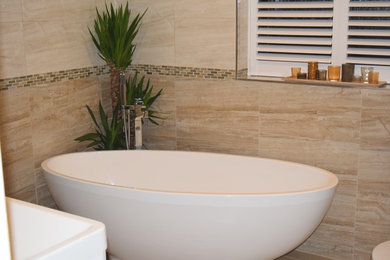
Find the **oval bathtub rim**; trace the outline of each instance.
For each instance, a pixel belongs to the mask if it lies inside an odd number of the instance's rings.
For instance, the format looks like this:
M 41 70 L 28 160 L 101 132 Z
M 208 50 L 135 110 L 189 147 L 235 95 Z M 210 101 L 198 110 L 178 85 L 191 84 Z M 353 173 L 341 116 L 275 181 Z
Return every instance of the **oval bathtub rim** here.
M 245 197 L 268 196 L 298 195 L 334 189 L 338 185 L 339 181 L 338 177 L 333 173 L 327 170 L 317 167 L 305 164 L 285 160 L 275 159 L 245 155 L 239 155 L 209 152 L 187 151 L 165 150 L 107 150 L 103 151 L 86 151 L 66 153 L 53 156 L 44 160 L 41 164 L 41 169 L 49 174 L 56 175 L 68 179 L 88 184 L 92 184 L 105 187 L 118 188 L 150 193 L 159 193 L 176 195 L 201 196 L 232 197 Z M 53 170 L 47 165 L 49 161 L 56 158 L 74 154 L 97 153 L 103 153 L 130 152 L 149 152 L 180 153 L 212 155 L 224 155 L 239 158 L 241 157 L 246 158 L 262 159 L 277 162 L 290 164 L 313 169 L 324 173 L 330 178 L 327 185 L 316 188 L 297 191 L 284 192 L 246 193 L 229 193 L 195 192 L 173 191 L 124 186 L 116 184 L 111 184 L 88 180 L 67 175 Z

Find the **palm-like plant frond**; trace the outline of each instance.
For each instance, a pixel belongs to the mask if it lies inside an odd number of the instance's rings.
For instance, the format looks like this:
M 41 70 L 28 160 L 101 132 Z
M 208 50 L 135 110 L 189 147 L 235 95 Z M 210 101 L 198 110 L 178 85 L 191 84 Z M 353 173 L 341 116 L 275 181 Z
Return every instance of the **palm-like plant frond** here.
M 147 10 L 146 10 L 141 14 L 137 14 L 132 21 L 130 21 L 131 11 L 128 6 L 128 2 L 123 9 L 122 3 L 119 8 L 115 10 L 111 2 L 110 7 L 108 7 L 106 3 L 105 10 L 101 13 L 96 8 L 97 17 L 94 22 L 94 29 L 97 37 L 88 29 L 94 44 L 99 51 L 99 55 L 105 62 L 119 71 L 124 71 L 131 63 L 136 46 L 133 42 L 139 30 L 140 23 Z
M 123 128 L 123 121 L 117 118 L 119 107 L 119 102 L 113 112 L 112 118 L 110 123 L 100 101 L 99 103 L 99 107 L 100 125 L 98 122 L 94 114 L 88 105 L 86 106 L 90 116 L 95 126 L 95 132 L 88 133 L 75 139 L 75 141 L 81 142 L 88 141 L 90 142 L 87 147 L 92 147 L 96 150 L 110 150 L 125 149 L 126 146 L 124 142 L 124 134 L 122 130 Z
M 152 107 L 157 98 L 162 95 L 162 88 L 153 96 L 153 87 L 150 83 L 150 78 L 147 81 L 145 85 L 145 76 L 143 76 L 138 80 L 138 73 L 137 71 L 133 77 L 130 75 L 126 82 L 126 100 L 127 104 L 133 104 L 135 99 L 138 98 L 142 99 L 143 103 L 144 103 L 145 109 L 148 113 L 148 120 L 154 124 L 158 124 L 155 119 L 162 119 L 157 115 L 159 112 L 153 109 Z

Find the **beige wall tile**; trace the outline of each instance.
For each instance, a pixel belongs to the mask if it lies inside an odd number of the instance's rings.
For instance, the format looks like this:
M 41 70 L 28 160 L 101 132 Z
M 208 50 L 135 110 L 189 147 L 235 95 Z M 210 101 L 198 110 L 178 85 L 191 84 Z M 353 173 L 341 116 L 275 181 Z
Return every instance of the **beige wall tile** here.
M 166 120 L 161 120 L 158 126 L 153 125 L 149 123 L 144 124 L 143 140 L 146 148 L 152 150 L 177 150 L 176 139 L 176 125 Z
M 17 88 L 15 89 L 10 89 L 6 91 L 0 91 L 0 115 L 1 135 L 4 140 L 11 141 L 18 141 L 27 139 L 31 139 L 31 116 L 29 104 L 30 92 L 28 88 Z
M 99 99 L 101 100 L 103 108 L 107 114 L 112 114 L 111 97 L 111 84 L 110 77 L 109 75 L 105 75 L 103 76 L 99 76 L 98 79 L 98 83 L 100 96 Z
M 235 81 L 222 81 L 182 80 L 175 82 L 176 106 L 176 120 L 177 146 L 179 150 L 190 150 L 218 152 L 236 154 L 257 155 L 258 115 L 258 107 L 256 102 L 258 97 L 258 89 L 245 86 L 241 88 L 237 86 Z
M 192 18 L 225 18 L 229 19 L 235 17 L 235 1 L 217 0 L 212 1 L 206 0 L 198 0 L 194 2 L 190 0 L 175 0 L 175 14 L 178 19 L 191 17 Z
M 240 70 L 247 69 L 248 67 L 248 1 L 250 0 L 241 0 L 238 5 L 237 16 L 238 14 L 237 21 L 238 30 L 237 35 L 237 69 Z
M 133 9 L 135 1 L 136 0 L 113 0 L 109 1 L 105 0 L 96 0 L 96 5 L 99 11 L 104 10 L 105 10 L 105 5 L 110 6 L 110 3 L 112 3 L 114 7 L 118 7 L 121 3 L 124 7 L 128 1 L 130 9 Z
M 77 0 L 55 1 L 51 0 L 22 0 L 23 10 L 23 20 L 27 22 L 28 21 L 74 21 L 72 22 L 89 20 L 93 19 L 95 14 L 96 0 L 85 0 L 81 1 Z
M 339 181 L 334 198 L 332 204 L 325 217 L 323 221 L 324 223 L 343 226 L 354 227 L 355 223 L 356 201 L 357 180 L 356 176 L 346 175 L 338 175 Z
M 354 253 L 354 260 L 372 260 L 372 252 L 364 252 L 359 250 L 355 250 Z
M 363 224 L 357 223 L 355 229 L 355 244 L 354 246 L 356 254 L 363 257 L 371 254 L 372 250 L 379 244 L 386 241 L 390 240 L 389 230 L 388 225 L 389 225 L 387 221 L 387 226 L 381 225 L 375 225 Z
M 390 151 L 390 105 L 389 109 L 367 108 L 363 107 L 361 114 L 362 119 L 361 124 L 361 148 L 365 150 L 381 150 Z
M 293 260 L 331 260 L 333 259 L 321 256 L 314 255 L 301 252 L 295 250 L 286 256 Z
M 23 36 L 23 32 L 22 21 L 18 22 L 0 22 L 0 78 L 7 78 L 25 75 L 26 73 L 25 57 L 25 53 Z
M 362 92 L 362 106 L 365 108 L 388 109 L 390 109 L 390 92 L 386 89 L 363 89 Z
M 204 107 L 182 108 L 178 107 L 176 112 L 177 120 L 177 145 L 179 150 L 186 150 L 207 151 L 234 154 L 257 155 L 257 136 L 258 132 L 257 128 L 258 116 L 257 112 L 246 111 L 220 110 L 210 107 Z
M 27 74 L 33 74 L 77 68 L 86 67 L 104 64 L 104 62 L 97 56 L 97 52 L 91 40 L 88 30 L 89 22 L 57 21 L 42 21 L 38 22 L 27 22 L 23 23 L 26 59 Z
M 292 109 L 298 109 L 320 115 L 322 111 L 334 110 L 335 111 L 339 110 L 340 111 L 348 109 L 354 111 L 361 108 L 361 91 L 358 89 L 346 88 L 324 87 L 306 85 L 275 83 L 264 82 L 260 83 L 254 82 L 252 84 L 261 86 L 259 98 L 260 112 L 272 111 L 276 111 L 287 108 Z
M 200 67 L 230 69 L 235 69 L 235 21 L 234 16 L 230 18 L 187 18 L 177 19 L 175 22 L 175 64 L 179 66 Z
M 333 259 L 346 260 L 353 260 L 353 228 L 335 225 L 325 224 L 321 224 L 318 228 L 306 242 L 298 248 L 298 251 L 311 254 L 318 255 L 326 257 Z
M 376 181 L 380 182 L 382 181 L 386 182 L 390 180 L 390 152 L 386 151 L 369 151 L 361 150 L 359 153 L 359 170 L 358 174 L 360 179 L 365 180 Z
M 21 22 L 22 20 L 22 9 L 21 0 L 0 0 L 0 23 L 5 22 Z
M 176 113 L 175 92 L 175 88 L 173 79 L 169 78 L 164 79 L 164 78 L 155 77 L 151 76 L 151 84 L 154 88 L 154 94 L 161 89 L 163 89 L 162 95 L 157 99 L 153 107 L 153 109 L 160 112 L 159 116 L 163 118 L 155 120 L 159 123 L 159 125 L 155 125 L 150 122 L 146 122 L 144 125 L 144 143 L 148 149 L 167 150 L 177 150 L 176 141 Z
M 264 157 L 297 162 L 315 166 L 326 169 L 334 173 L 338 174 L 357 175 L 358 151 L 358 144 L 329 141 L 317 141 L 294 139 L 265 137 L 259 136 L 259 156 Z
M 138 34 L 135 41 L 137 45 L 133 61 L 133 64 L 173 65 L 175 65 L 175 46 L 174 37 L 175 33 L 174 28 L 175 19 L 174 4 L 174 0 L 155 1 L 151 0 L 137 0 L 129 7 L 134 9 L 134 13 L 143 13 L 147 8 L 147 11 L 144 17 Z
M 328 140 L 359 143 L 360 112 L 358 109 L 352 110 L 347 108 L 331 109 L 317 109 L 310 110 L 286 107 L 282 104 L 280 104 L 278 109 L 272 110 L 261 109 L 260 118 L 260 132 L 262 136 L 293 138 L 299 138 L 309 140 Z
M 5 186 L 5 190 L 6 194 L 10 194 L 15 193 L 19 191 L 28 186 L 33 185 L 35 180 L 33 170 L 33 152 L 32 148 L 31 139 L 29 140 L 24 139 L 19 141 L 9 142 L 4 138 L 2 138 L 2 147 L 3 163 Z
M 243 81 L 223 80 L 175 80 L 176 107 L 183 107 L 187 106 L 196 107 L 203 107 L 201 106 L 220 108 L 227 110 L 258 111 L 259 105 L 258 106 L 259 90 L 256 86 Z
M 390 181 L 381 181 L 383 182 L 359 179 L 357 214 L 355 232 L 355 249 L 360 255 L 369 254 L 375 246 L 384 241 L 390 240 Z
M 33 185 L 34 181 L 34 175 L 32 171 L 33 161 L 31 126 L 31 119 L 30 110 L 28 105 L 29 97 L 29 91 L 21 89 L 14 89 L 6 91 L 0 91 L 0 131 L 2 146 L 2 151 L 5 182 L 5 189 L 7 194 L 12 194 L 17 192 L 28 186 Z
M 86 144 L 80 144 L 74 141 L 74 138 L 86 133 L 92 129 L 92 121 L 84 105 L 89 105 L 93 111 L 96 111 L 100 95 L 97 78 L 88 78 L 71 81 L 55 83 L 47 85 L 32 87 L 31 94 L 32 128 L 34 156 L 34 163 L 36 168 L 40 167 L 40 163 L 45 159 L 54 155 L 78 150 L 80 146 L 86 146 Z

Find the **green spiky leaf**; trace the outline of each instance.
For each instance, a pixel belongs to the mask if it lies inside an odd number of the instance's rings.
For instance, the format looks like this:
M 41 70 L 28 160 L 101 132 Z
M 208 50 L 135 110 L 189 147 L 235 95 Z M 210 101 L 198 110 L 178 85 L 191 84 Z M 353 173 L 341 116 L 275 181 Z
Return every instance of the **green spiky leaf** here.
M 108 64 L 113 65 L 117 71 L 123 71 L 131 64 L 135 49 L 134 39 L 138 33 L 141 22 L 147 10 L 146 10 L 141 14 L 137 14 L 131 21 L 131 11 L 127 2 L 125 7 L 121 4 L 116 10 L 110 2 L 110 6 L 105 5 L 105 10 L 101 12 L 96 8 L 96 18 L 94 22 L 94 27 L 95 35 L 89 30 L 92 40 L 98 51 L 99 56 Z

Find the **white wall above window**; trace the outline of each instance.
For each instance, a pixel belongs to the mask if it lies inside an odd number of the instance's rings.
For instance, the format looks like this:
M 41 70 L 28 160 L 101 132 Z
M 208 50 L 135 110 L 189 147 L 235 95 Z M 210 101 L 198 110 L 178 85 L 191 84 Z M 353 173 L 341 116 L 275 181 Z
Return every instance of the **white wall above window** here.
M 355 75 L 362 66 L 374 66 L 375 70 L 380 72 L 380 80 L 390 81 L 390 0 L 375 1 L 361 0 L 289 0 L 250 0 L 249 8 L 248 61 L 248 74 L 252 76 L 290 76 L 290 67 L 300 66 L 306 72 L 307 61 L 318 61 L 324 70 L 329 64 L 338 65 L 345 63 L 356 63 Z

